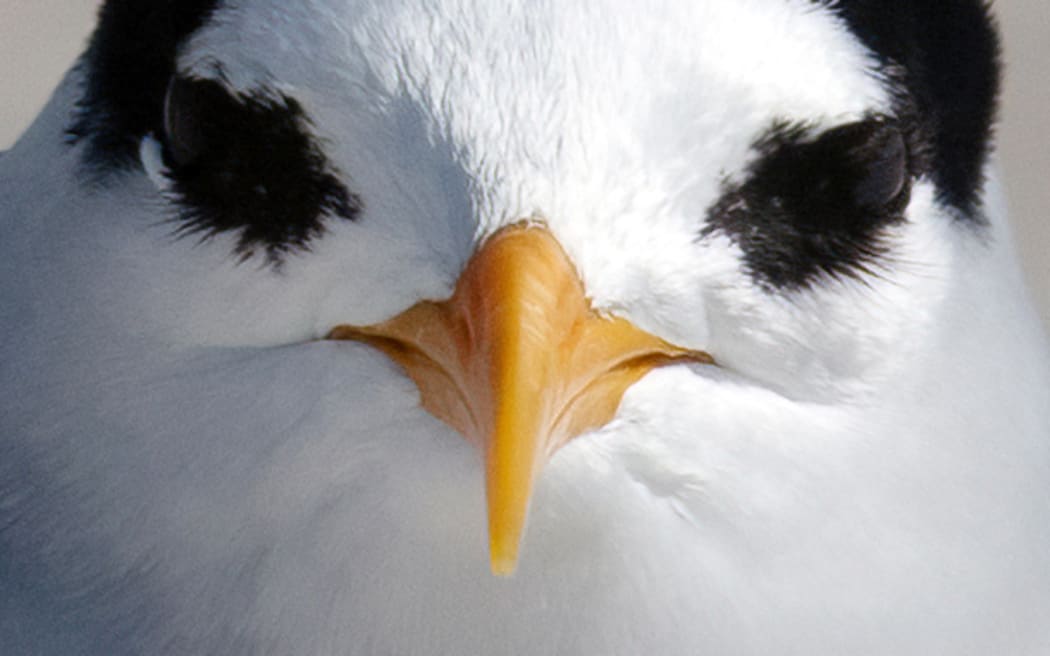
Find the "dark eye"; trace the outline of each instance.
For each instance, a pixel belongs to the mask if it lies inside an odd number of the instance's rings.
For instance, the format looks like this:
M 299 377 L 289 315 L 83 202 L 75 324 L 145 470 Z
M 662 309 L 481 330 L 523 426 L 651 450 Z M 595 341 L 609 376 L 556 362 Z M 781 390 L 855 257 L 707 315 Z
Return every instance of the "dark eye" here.
M 245 258 L 261 248 L 273 262 L 287 252 L 308 247 L 309 241 L 323 232 L 325 218 L 354 219 L 361 208 L 358 198 L 348 190 L 308 129 L 309 125 L 300 103 L 287 96 L 263 89 L 248 94 L 236 93 L 219 80 L 172 77 L 164 103 L 164 151 L 179 209 L 180 231 L 210 235 L 231 231 L 238 235 L 237 252 Z
M 896 127 L 890 124 L 875 122 L 866 122 L 843 128 L 830 136 L 832 140 L 841 140 L 841 144 L 832 144 L 832 150 L 839 149 L 845 151 L 847 162 L 843 166 L 845 185 L 851 187 L 852 201 L 858 208 L 871 210 L 876 214 L 895 204 L 902 199 L 904 192 L 910 181 L 907 152 L 903 135 Z
M 777 125 L 754 145 L 759 156 L 741 183 L 727 183 L 721 198 L 709 211 L 704 233 L 723 231 L 741 247 L 748 272 L 764 287 L 791 289 L 806 286 L 824 276 L 855 275 L 871 270 L 885 249 L 882 239 L 885 227 L 901 221 L 910 196 L 911 174 L 906 139 L 894 121 L 879 117 L 841 126 L 811 137 L 803 126 Z
M 886 211 L 896 206 L 909 182 L 907 153 L 903 136 L 893 123 L 870 120 L 844 126 L 828 131 L 812 142 L 779 147 L 757 172 L 766 180 L 765 192 L 794 202 L 800 220 L 831 229 L 851 221 L 865 223 L 882 220 Z
M 209 127 L 206 123 L 209 113 L 209 107 L 221 104 L 213 96 L 214 92 L 211 86 L 173 75 L 167 89 L 164 105 L 164 123 L 166 152 L 173 167 L 183 167 L 189 165 L 206 151 L 208 142 Z

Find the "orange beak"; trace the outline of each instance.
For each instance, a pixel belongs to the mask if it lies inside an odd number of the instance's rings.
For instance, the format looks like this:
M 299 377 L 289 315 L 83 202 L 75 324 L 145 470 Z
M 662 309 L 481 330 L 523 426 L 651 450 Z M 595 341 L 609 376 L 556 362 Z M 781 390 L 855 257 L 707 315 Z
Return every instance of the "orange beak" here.
M 601 316 L 591 309 L 576 271 L 553 235 L 541 225 L 516 224 L 496 232 L 478 249 L 463 271 L 451 299 L 439 302 L 423 301 L 388 321 L 369 326 L 336 326 L 328 339 L 361 341 L 380 349 L 400 365 L 419 387 L 423 406 L 479 448 L 485 459 L 491 567 L 496 575 L 510 575 L 514 571 L 532 489 L 539 470 L 557 449 L 579 434 L 610 422 L 626 389 L 655 367 L 677 361 L 713 362 L 708 354 L 679 348 L 637 328 L 623 319 Z

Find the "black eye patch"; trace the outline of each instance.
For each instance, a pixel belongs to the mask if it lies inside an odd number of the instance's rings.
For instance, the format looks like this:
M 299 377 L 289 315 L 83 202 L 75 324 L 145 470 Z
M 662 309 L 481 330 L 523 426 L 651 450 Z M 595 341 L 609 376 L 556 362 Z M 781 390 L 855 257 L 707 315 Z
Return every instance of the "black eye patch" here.
M 893 120 L 877 117 L 838 127 L 812 137 L 804 126 L 780 123 L 774 126 L 753 145 L 758 155 L 742 182 L 725 181 L 720 199 L 709 210 L 701 236 L 722 232 L 742 249 L 745 269 L 757 283 L 768 289 L 795 289 L 805 287 L 825 276 L 855 276 L 869 271 L 885 250 L 881 237 L 885 227 L 903 221 L 917 160 L 912 154 L 905 136 Z
M 980 208 L 985 165 L 991 148 L 993 128 L 1000 85 L 1000 42 L 991 13 L 993 3 L 983 0 L 908 0 L 904 2 L 889 2 L 877 0 L 850 0 L 839 2 L 811 0 L 813 4 L 838 16 L 875 57 L 898 103 L 896 113 L 908 112 L 928 143 L 931 164 L 928 173 L 935 185 L 938 200 L 959 210 L 953 217 L 982 225 L 985 220 Z
M 246 95 L 232 93 L 221 81 L 175 77 L 169 85 L 164 108 L 164 152 L 174 195 L 179 206 L 179 232 L 212 235 L 234 231 L 238 236 L 237 253 L 245 258 L 261 250 L 271 262 L 279 262 L 285 253 L 307 248 L 309 241 L 323 233 L 325 216 L 353 220 L 361 210 L 360 200 L 343 184 L 308 129 L 307 119 L 297 101 L 281 94 L 259 91 Z

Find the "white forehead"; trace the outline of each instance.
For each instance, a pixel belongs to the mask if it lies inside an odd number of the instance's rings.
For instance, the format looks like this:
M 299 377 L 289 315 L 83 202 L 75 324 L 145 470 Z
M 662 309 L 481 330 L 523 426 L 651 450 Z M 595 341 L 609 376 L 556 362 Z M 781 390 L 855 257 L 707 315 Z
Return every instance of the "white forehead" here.
M 776 118 L 822 124 L 842 122 L 886 107 L 889 101 L 864 48 L 830 12 L 810 0 L 666 0 L 649 2 L 488 0 L 318 0 L 290 3 L 279 0 L 231 1 L 194 43 L 186 65 L 206 68 L 217 59 L 236 86 L 248 87 L 264 82 L 312 96 L 319 110 L 339 108 L 343 117 L 355 112 L 384 111 L 384 104 L 400 96 L 414 99 L 432 127 L 473 156 L 501 166 L 505 175 L 523 167 L 549 173 L 586 170 L 601 177 L 604 161 L 615 162 L 618 172 L 628 160 L 649 165 L 654 158 L 673 168 L 675 160 L 706 171 L 705 162 L 730 171 L 745 157 L 750 140 Z M 339 128 L 315 117 L 321 128 L 338 134 Z

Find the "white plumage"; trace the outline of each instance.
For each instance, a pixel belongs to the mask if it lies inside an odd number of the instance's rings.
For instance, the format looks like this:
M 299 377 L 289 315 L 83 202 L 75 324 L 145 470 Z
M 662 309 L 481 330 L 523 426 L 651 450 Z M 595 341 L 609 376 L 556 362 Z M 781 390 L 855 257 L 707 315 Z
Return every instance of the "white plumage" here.
M 315 0 L 300 3 L 223 1 L 179 47 L 175 67 L 181 76 L 221 80 L 232 92 L 282 94 L 302 105 L 308 131 L 363 208 L 355 221 L 326 218 L 322 234 L 270 267 L 261 250 L 244 260 L 234 255 L 240 231 L 176 238 L 178 193 L 159 132 L 139 134 L 141 163 L 97 179 L 84 168 L 86 144 L 64 136 L 84 91 L 86 66 L 72 70 L 34 126 L 0 161 L 0 390 L 0 643 L 5 654 L 1042 654 L 1050 650 L 1050 365 L 1043 335 L 1025 296 L 993 172 L 970 222 L 942 201 L 929 174 L 916 175 L 904 218 L 882 230 L 884 252 L 859 276 L 829 274 L 795 288 L 773 289 L 755 279 L 734 236 L 700 231 L 710 207 L 756 163 L 755 140 L 775 121 L 804 123 L 810 134 L 896 111 L 886 69 L 829 6 L 801 0 L 666 1 L 654 3 Z M 595 307 L 678 345 L 711 353 L 719 365 L 679 364 L 655 370 L 629 389 L 614 420 L 560 449 L 538 479 L 517 574 L 504 580 L 488 573 L 483 473 L 475 448 L 420 407 L 417 387 L 381 354 L 364 345 L 318 341 L 335 325 L 379 322 L 423 300 L 448 297 L 465 262 L 486 236 L 525 217 L 545 222 L 569 254 Z

